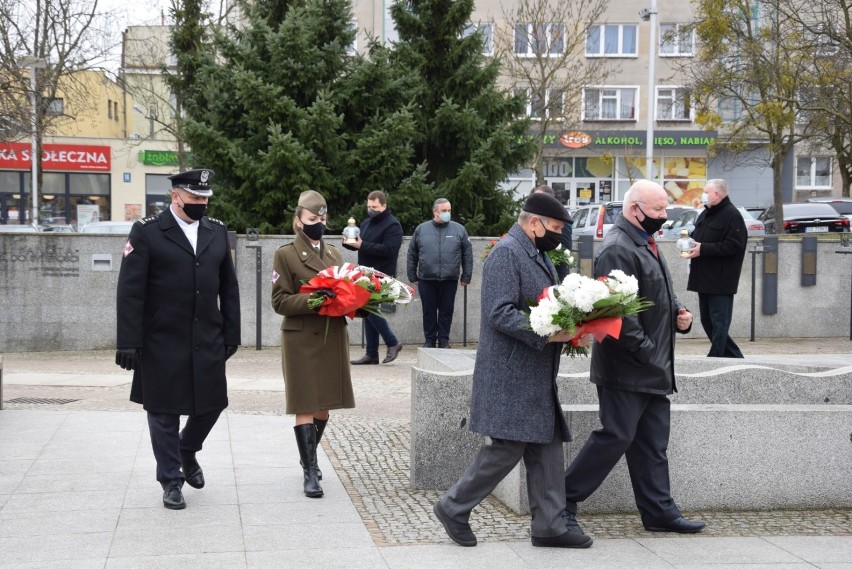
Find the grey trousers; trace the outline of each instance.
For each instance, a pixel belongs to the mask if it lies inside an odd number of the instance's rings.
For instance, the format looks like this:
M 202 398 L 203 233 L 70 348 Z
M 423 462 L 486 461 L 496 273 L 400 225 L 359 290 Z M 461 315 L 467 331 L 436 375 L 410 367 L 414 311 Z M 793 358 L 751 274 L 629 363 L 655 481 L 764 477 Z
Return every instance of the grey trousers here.
M 490 443 L 482 446 L 473 461 L 460 478 L 440 500 L 441 506 L 449 517 L 461 523 L 467 523 L 472 510 L 494 490 L 501 480 L 507 476 L 519 461 L 523 458 L 527 473 L 528 495 L 532 519 L 531 532 L 534 537 L 554 537 L 564 534 L 567 530 L 562 514 L 565 508 L 564 477 L 564 458 L 561 431 L 556 427 L 552 441 L 545 444 L 528 443 L 501 439 L 492 439 Z

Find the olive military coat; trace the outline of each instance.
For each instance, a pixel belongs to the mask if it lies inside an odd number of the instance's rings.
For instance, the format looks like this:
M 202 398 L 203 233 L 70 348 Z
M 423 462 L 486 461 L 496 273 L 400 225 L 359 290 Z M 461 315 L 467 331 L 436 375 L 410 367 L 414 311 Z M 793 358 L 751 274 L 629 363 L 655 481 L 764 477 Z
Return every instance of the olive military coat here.
M 319 254 L 300 231 L 293 242 L 278 248 L 274 255 L 272 281 L 272 305 L 275 312 L 284 316 L 281 327 L 282 368 L 285 382 L 286 410 L 288 414 L 306 413 L 328 409 L 351 408 L 355 406 L 349 366 L 349 341 L 346 317 L 326 317 L 309 308 L 307 302 L 309 294 L 298 293 L 303 281 L 307 281 L 326 268 L 343 264 L 342 255 L 337 249 L 323 241 Z
M 134 371 L 130 399 L 153 413 L 193 415 L 224 409 L 228 404 L 225 368 L 225 345 L 240 345 L 240 310 L 238 285 L 225 226 L 217 220 L 203 216 L 199 223 L 196 253 L 171 211 L 167 210 L 156 216 L 134 223 L 125 246 L 117 287 L 117 348 L 141 348 L 141 362 Z

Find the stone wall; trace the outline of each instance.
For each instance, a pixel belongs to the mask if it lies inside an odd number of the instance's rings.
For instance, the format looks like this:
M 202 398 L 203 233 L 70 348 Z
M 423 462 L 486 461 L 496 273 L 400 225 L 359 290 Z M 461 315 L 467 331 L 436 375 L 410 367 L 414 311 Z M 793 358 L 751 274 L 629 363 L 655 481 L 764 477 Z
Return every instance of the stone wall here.
M 852 507 L 852 449 L 852 368 L 848 360 L 802 362 L 776 357 L 772 361 L 709 359 L 695 356 L 676 359 L 678 393 L 672 396 L 672 433 L 669 448 L 672 493 L 683 510 L 821 508 Z M 420 349 L 417 365 L 412 369 L 411 484 L 417 489 L 446 489 L 458 479 L 485 439 L 467 429 L 474 357 L 473 351 Z M 558 381 L 560 398 L 575 441 L 565 445 L 566 465 L 574 458 L 592 431 L 600 427 L 595 389 L 588 379 L 589 360 L 563 358 Z M 631 486 L 623 458 L 597 492 L 580 506 L 584 512 L 635 512 Z M 525 469 L 520 463 L 495 490 L 494 495 L 517 513 L 528 513 Z
M 0 234 L 0 352 L 107 349 L 114 347 L 115 325 L 115 290 L 125 237 L 113 235 L 64 234 Z M 820 241 L 817 259 L 817 286 L 801 287 L 801 243 L 795 240 L 781 242 L 779 257 L 778 314 L 762 315 L 760 278 L 757 284 L 756 337 L 841 337 L 849 334 L 851 255 L 837 255 L 838 241 Z M 257 338 L 256 279 L 260 279 L 261 346 L 279 346 L 281 318 L 270 307 L 272 257 L 276 248 L 290 241 L 288 236 L 263 236 L 259 239 L 261 267 L 257 272 L 255 251 L 241 235 L 236 246 L 237 267 L 241 285 L 243 323 L 242 334 L 244 347 L 255 347 Z M 451 341 L 454 346 L 476 342 L 479 328 L 480 288 L 484 249 L 489 238 L 473 238 L 475 267 L 472 285 L 457 294 Z M 420 345 L 423 341 L 419 298 L 388 317 L 396 334 L 403 343 Z M 751 261 L 747 255 L 736 300 L 732 336 L 748 337 L 750 333 Z M 697 295 L 686 291 L 686 264 L 674 255 L 674 242 L 660 242 L 669 262 L 678 296 L 697 313 Z M 361 343 L 361 320 L 354 320 L 350 326 L 350 339 L 355 344 Z M 399 254 L 400 277 L 405 278 L 407 239 Z M 355 262 L 357 253 L 343 249 L 345 260 Z M 700 326 L 695 326 L 690 336 L 703 337 Z M 758 272 L 763 262 L 758 259 Z

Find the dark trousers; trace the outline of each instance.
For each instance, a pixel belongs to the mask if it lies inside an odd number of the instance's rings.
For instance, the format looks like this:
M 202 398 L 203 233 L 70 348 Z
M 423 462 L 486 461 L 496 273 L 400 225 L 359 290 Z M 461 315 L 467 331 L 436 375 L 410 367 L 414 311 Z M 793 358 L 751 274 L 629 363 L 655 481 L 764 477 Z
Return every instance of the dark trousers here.
M 592 433 L 565 473 L 566 506 L 569 511 L 576 513 L 578 503 L 588 498 L 604 481 L 621 457 L 625 456 L 637 506 L 646 525 L 651 522 L 664 523 L 674 520 L 681 515 L 671 496 L 667 452 L 670 428 L 670 402 L 666 396 L 618 390 L 598 386 L 599 414 L 602 428 Z
M 418 280 L 418 288 L 422 305 L 424 337 L 427 343 L 442 345 L 448 345 L 453 315 L 455 298 L 458 286 L 458 280 Z
M 738 346 L 728 334 L 732 319 L 734 295 L 723 295 L 699 293 L 699 309 L 701 324 L 707 336 L 711 342 L 711 347 L 708 357 L 717 357 L 740 358 L 744 357 Z
M 153 452 L 157 463 L 157 479 L 164 487 L 173 482 L 183 482 L 185 478 L 181 468 L 180 452 L 196 452 L 201 450 L 203 443 L 215 424 L 221 412 L 219 410 L 201 415 L 189 416 L 183 430 L 179 432 L 180 424 L 180 415 L 147 413 L 149 429 Z
M 472 509 L 488 496 L 522 458 L 527 470 L 527 488 L 532 519 L 531 532 L 534 537 L 553 537 L 565 534 L 566 528 L 562 515 L 565 505 L 562 483 L 564 459 L 561 432 L 557 425 L 552 442 L 544 444 L 538 444 L 498 439 L 492 439 L 491 443 L 482 446 L 474 459 L 458 481 L 448 491 L 440 501 L 441 506 L 451 519 L 467 523 Z
M 364 329 L 366 348 L 366 355 L 371 356 L 378 357 L 379 341 L 380 335 L 387 347 L 396 346 L 398 341 L 393 333 L 386 319 L 376 315 L 370 315 L 364 319 Z

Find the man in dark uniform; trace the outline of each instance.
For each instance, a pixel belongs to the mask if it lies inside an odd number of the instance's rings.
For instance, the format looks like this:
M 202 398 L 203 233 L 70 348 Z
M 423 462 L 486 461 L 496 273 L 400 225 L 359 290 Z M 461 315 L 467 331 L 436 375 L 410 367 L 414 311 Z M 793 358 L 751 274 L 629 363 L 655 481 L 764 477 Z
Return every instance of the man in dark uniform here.
M 182 509 L 186 506 L 182 492 L 184 480 L 196 489 L 204 487 L 204 475 L 195 457 L 221 412 L 228 406 L 225 361 L 235 353 L 240 342 L 240 312 L 238 284 L 225 225 L 221 221 L 204 216 L 209 196 L 213 193 L 209 182 L 215 173 L 208 169 L 197 169 L 170 176 L 172 183 L 170 208 L 158 215 L 146 218 L 133 225 L 124 249 L 117 290 L 117 366 L 134 371 L 130 399 L 141 404 L 147 412 L 151 441 L 157 464 L 157 479 L 164 489 L 163 502 L 167 509 Z M 189 416 L 184 429 L 179 431 L 181 414 Z

